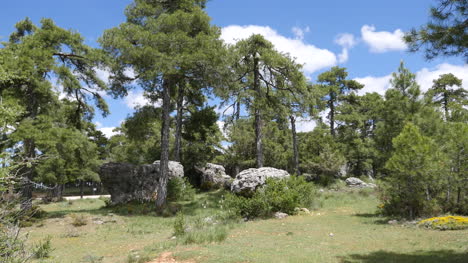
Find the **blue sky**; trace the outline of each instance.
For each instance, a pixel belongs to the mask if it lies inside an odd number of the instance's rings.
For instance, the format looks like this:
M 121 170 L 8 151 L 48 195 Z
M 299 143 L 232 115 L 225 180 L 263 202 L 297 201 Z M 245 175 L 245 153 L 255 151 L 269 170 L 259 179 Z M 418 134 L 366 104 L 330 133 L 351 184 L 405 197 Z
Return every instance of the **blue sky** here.
M 427 22 L 429 13 L 429 6 L 436 2 L 432 0 L 405 1 L 399 0 L 388 1 L 360 0 L 351 1 L 343 0 L 314 1 L 308 0 L 291 0 L 287 1 L 273 0 L 213 0 L 208 3 L 207 11 L 214 24 L 222 28 L 222 38 L 229 43 L 235 43 L 236 39 L 247 37 L 253 33 L 260 33 L 275 44 L 278 50 L 289 53 L 304 65 L 304 72 L 313 82 L 317 75 L 335 65 L 347 67 L 350 78 L 356 79 L 366 85 L 365 91 L 376 91 L 382 93 L 388 88 L 388 82 L 391 73 L 397 69 L 400 61 L 404 60 L 408 68 L 417 75 L 417 79 L 423 90 L 431 86 L 432 80 L 441 74 L 451 72 L 464 80 L 464 87 L 468 88 L 468 67 L 461 58 L 438 58 L 429 62 L 424 60 L 422 53 L 408 53 L 400 38 L 402 33 Z M 5 40 L 12 31 L 14 24 L 28 16 L 37 24 L 42 17 L 52 18 L 60 27 L 76 30 L 81 33 L 89 45 L 98 46 L 96 41 L 104 30 L 118 25 L 125 20 L 123 11 L 132 0 L 85 0 L 75 1 L 53 0 L 17 0 L 3 2 L 0 11 L 0 32 L 1 40 Z M 97 116 L 95 121 L 104 132 L 108 133 L 131 113 L 133 105 L 146 103 L 140 91 L 134 90 L 126 100 L 108 100 L 112 114 L 105 119 Z M 305 131 L 313 128 L 313 123 L 305 121 L 298 128 Z

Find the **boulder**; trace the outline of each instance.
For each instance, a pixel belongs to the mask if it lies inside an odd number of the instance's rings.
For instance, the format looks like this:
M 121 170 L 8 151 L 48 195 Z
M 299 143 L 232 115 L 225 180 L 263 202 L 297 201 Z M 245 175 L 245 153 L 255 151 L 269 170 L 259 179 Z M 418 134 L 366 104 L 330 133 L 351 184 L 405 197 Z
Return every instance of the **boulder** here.
M 287 171 L 269 167 L 264 167 L 262 168 L 251 168 L 240 172 L 232 183 L 231 186 L 231 191 L 237 194 L 248 196 L 253 194 L 257 188 L 263 186 L 265 183 L 267 178 L 272 178 L 281 179 L 291 177 Z
M 117 204 L 124 203 L 135 200 L 138 201 L 150 201 L 154 199 L 156 189 L 159 183 L 160 173 L 160 165 L 158 160 L 152 164 L 137 165 L 126 163 L 106 163 L 100 167 L 99 175 L 102 183 L 111 196 L 111 204 Z M 171 161 L 169 163 L 169 178 L 184 176 L 183 167 L 180 163 Z
M 375 184 L 371 183 L 366 183 L 363 181 L 359 179 L 354 177 L 350 177 L 345 180 L 346 184 L 350 187 L 363 188 L 367 187 L 371 188 L 375 188 L 376 186 Z
M 274 214 L 274 218 L 279 219 L 283 219 L 289 216 L 288 215 L 288 214 L 281 212 L 275 212 Z
M 174 161 L 169 161 L 168 168 L 169 166 L 169 178 L 177 177 L 182 178 L 184 175 L 184 169 L 183 165 L 178 162 Z M 153 165 L 156 165 L 156 168 L 159 174 L 160 161 L 158 160 L 154 162 Z
M 209 163 L 207 163 L 203 168 L 197 167 L 196 169 L 200 174 L 201 183 L 201 187 L 205 189 L 218 188 L 223 188 L 230 189 L 231 184 L 233 179 L 225 173 L 225 168 L 220 165 Z

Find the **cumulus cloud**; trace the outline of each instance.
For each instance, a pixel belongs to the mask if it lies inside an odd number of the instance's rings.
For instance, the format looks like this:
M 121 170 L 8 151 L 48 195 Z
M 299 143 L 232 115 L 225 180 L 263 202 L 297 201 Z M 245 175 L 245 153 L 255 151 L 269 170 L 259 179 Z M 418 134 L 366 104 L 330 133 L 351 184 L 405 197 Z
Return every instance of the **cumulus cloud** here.
M 438 65 L 431 69 L 427 68 L 424 68 L 416 72 L 416 82 L 419 84 L 422 91 L 425 92 L 432 87 L 434 80 L 438 79 L 441 76 L 439 75 L 451 73 L 457 77 L 463 80 L 463 88 L 468 89 L 468 65 L 454 65 L 446 63 Z M 355 78 L 355 80 L 366 86 L 358 92 L 362 95 L 368 92 L 376 92 L 383 95 L 388 88 L 390 88 L 390 84 L 391 74 L 386 75 L 381 77 L 369 76 L 361 78 Z
M 97 129 L 102 132 L 106 137 L 107 138 L 109 138 L 117 134 L 119 134 L 119 132 L 115 131 L 116 127 L 102 127 Z
M 218 121 L 215 123 L 217 123 L 219 130 L 223 133 L 221 134 L 225 137 L 223 138 L 227 138 L 227 134 L 224 125 L 225 127 L 225 122 L 223 121 Z
M 341 33 L 343 34 L 339 34 L 335 39 L 335 43 L 345 48 L 351 48 L 355 46 L 357 42 L 354 36 L 355 35 L 353 35 L 349 33 Z
M 141 107 L 147 105 L 152 105 L 156 107 L 160 107 L 162 104 L 161 100 L 159 100 L 155 103 L 151 103 L 151 101 L 145 96 L 143 91 L 129 91 L 127 96 L 124 98 L 124 102 L 126 106 L 132 109 L 133 109 L 137 107 Z
M 117 128 L 115 127 L 103 127 L 103 124 L 101 122 L 97 121 L 95 123 L 97 130 L 101 131 L 105 136 L 107 138 L 109 138 L 117 134 L 119 134 L 119 132 L 113 130 Z
M 297 27 L 293 27 L 292 30 L 293 34 L 294 34 L 296 39 L 303 40 L 306 33 L 310 32 L 310 27 L 308 26 L 304 28 Z
M 316 126 L 316 122 L 313 120 L 308 119 L 304 118 L 297 118 L 296 123 L 296 128 L 297 132 L 309 132 L 313 130 Z
M 391 78 L 391 74 L 388 75 L 380 77 L 368 76 L 361 78 L 355 78 L 356 81 L 362 84 L 364 84 L 364 88 L 360 90 L 359 90 L 358 94 L 361 95 L 368 93 L 376 92 L 382 95 L 385 94 L 386 90 L 391 87 L 389 82 Z
M 295 58 L 297 62 L 304 65 L 303 69 L 306 74 L 311 74 L 318 70 L 336 65 L 337 61 L 336 55 L 327 49 L 321 49 L 306 43 L 301 39 L 294 39 L 283 36 L 273 29 L 267 26 L 248 25 L 248 26 L 231 25 L 223 28 L 221 37 L 227 44 L 234 44 L 238 41 L 249 37 L 254 34 L 260 34 L 273 43 L 276 49 L 281 52 L 288 53 Z
M 399 28 L 393 32 L 381 31 L 376 31 L 376 28 L 374 26 L 364 25 L 361 29 L 361 33 L 363 41 L 370 47 L 370 51 L 376 53 L 382 53 L 390 51 L 398 51 L 405 50 L 407 47 L 406 43 L 403 40 L 404 33 Z
M 347 33 L 342 33 L 344 34 L 339 34 L 335 39 L 335 43 L 341 46 L 342 47 L 342 51 L 338 56 L 338 62 L 341 63 L 345 63 L 349 58 L 349 49 L 350 49 L 355 46 L 357 42 L 354 36 L 354 35 Z

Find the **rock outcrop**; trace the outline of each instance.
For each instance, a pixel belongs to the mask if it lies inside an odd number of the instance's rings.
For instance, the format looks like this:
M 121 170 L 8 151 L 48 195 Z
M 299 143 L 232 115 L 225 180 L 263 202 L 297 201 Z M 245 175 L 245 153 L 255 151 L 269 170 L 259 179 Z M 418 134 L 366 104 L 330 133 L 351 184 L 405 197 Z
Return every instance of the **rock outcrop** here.
M 230 189 L 231 184 L 233 180 L 230 176 L 225 173 L 225 168 L 220 165 L 208 163 L 202 168 L 197 167 L 196 169 L 200 174 L 200 179 L 201 187 L 205 189 L 222 188 Z
M 251 168 L 240 172 L 236 177 L 231 186 L 231 191 L 237 194 L 248 196 L 253 194 L 257 188 L 263 186 L 265 183 L 267 178 L 272 178 L 281 179 L 286 178 L 290 176 L 287 171 L 269 167 L 264 167 L 262 168 Z
M 107 163 L 101 166 L 99 173 L 103 185 L 108 191 L 111 196 L 111 200 L 112 204 L 117 204 L 124 203 L 135 200 L 138 201 L 149 201 L 154 199 L 155 195 L 155 191 L 159 183 L 160 175 L 160 164 L 158 160 L 152 164 L 137 165 L 126 163 Z M 169 179 L 175 177 L 184 177 L 183 167 L 180 163 L 171 161 L 169 163 Z
M 359 179 L 354 177 L 349 177 L 351 178 L 347 178 L 345 181 L 347 185 L 347 186 L 351 187 L 362 188 L 367 188 L 365 187 L 373 188 L 377 187 L 375 184 L 371 183 L 366 183 L 363 181 Z

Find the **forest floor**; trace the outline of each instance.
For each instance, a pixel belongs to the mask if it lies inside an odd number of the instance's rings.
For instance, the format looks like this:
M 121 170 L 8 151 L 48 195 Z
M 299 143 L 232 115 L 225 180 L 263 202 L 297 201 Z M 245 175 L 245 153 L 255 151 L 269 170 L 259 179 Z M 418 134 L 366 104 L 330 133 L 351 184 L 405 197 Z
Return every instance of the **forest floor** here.
M 39 223 L 23 230 L 29 234 L 30 242 L 36 244 L 45 237 L 50 236 L 53 250 L 49 257 L 35 262 L 113 262 L 181 262 L 185 263 L 208 262 L 394 262 L 467 262 L 468 254 L 468 230 L 446 231 L 423 229 L 411 224 L 387 224 L 390 219 L 376 215 L 378 201 L 374 193 L 367 191 L 338 191 L 326 190 L 320 197 L 318 208 L 310 213 L 280 219 L 257 220 L 230 225 L 226 239 L 220 242 L 186 245 L 178 244 L 172 236 L 175 217 L 161 217 L 150 215 L 127 214 L 114 211 L 106 207 L 103 199 L 87 199 L 40 205 L 48 214 L 48 218 Z M 222 191 L 197 194 L 195 201 L 182 203 L 182 210 L 187 220 L 206 217 L 218 213 L 221 209 L 219 203 Z M 75 227 L 77 219 L 85 224 Z

